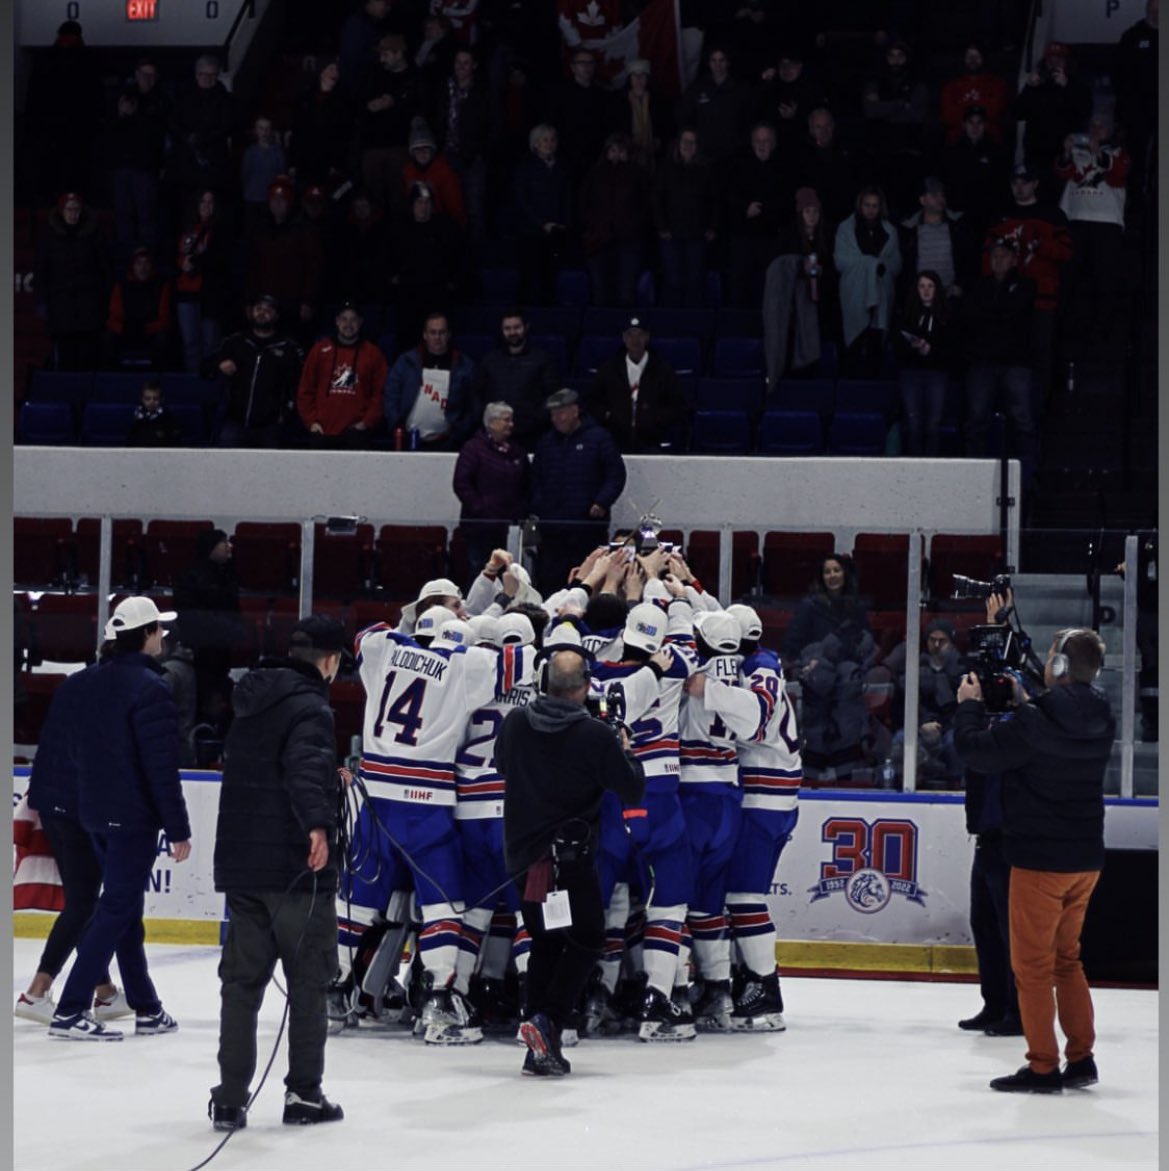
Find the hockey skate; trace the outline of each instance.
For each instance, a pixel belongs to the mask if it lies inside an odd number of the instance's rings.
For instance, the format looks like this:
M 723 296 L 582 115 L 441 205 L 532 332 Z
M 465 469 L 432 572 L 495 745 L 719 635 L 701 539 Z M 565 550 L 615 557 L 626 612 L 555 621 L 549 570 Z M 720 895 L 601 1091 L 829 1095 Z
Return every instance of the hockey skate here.
M 731 1019 L 734 1006 L 730 991 L 729 981 L 717 981 L 705 983 L 700 999 L 694 1009 L 695 1024 L 698 1031 L 709 1032 L 721 1032 L 730 1031 L 732 1027 Z
M 356 1028 L 358 1023 L 357 991 L 348 980 L 332 983 L 326 992 L 326 1002 L 328 1021 L 328 1032 L 333 1035 L 350 1028 Z
M 612 995 L 597 973 L 590 978 L 584 1005 L 582 1030 L 585 1037 L 592 1037 L 615 1034 L 621 1031 L 621 1020 L 614 1009 Z
M 779 987 L 778 972 L 774 971 L 766 977 L 748 972 L 742 991 L 735 1002 L 731 1018 L 731 1028 L 735 1031 L 784 1031 L 786 1027 L 783 1016 L 783 1005 Z
M 476 1044 L 483 1040 L 483 1032 L 466 1001 L 459 992 L 452 990 L 431 992 L 414 1027 L 415 1036 L 421 1035 L 426 1044 L 450 1046 Z
M 646 1042 L 677 1042 L 693 1040 L 696 1036 L 696 1027 L 692 1013 L 653 987 L 648 987 L 639 1015 L 638 1040 Z
M 528 1049 L 522 1071 L 526 1076 L 564 1076 L 571 1072 L 571 1064 L 561 1053 L 561 1032 L 544 1013 L 536 1013 L 530 1019 L 523 1022 L 520 1027 L 521 1036 Z

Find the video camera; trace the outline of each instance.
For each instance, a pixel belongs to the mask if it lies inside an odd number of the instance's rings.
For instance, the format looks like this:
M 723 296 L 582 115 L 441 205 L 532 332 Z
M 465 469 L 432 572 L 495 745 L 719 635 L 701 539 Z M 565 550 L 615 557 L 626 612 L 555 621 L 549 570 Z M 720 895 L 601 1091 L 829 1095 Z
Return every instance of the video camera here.
M 617 735 L 625 725 L 626 702 L 623 688 L 617 683 L 613 683 L 598 695 L 591 694 L 586 697 L 585 706 L 591 716 L 605 724 Z
M 985 600 L 993 594 L 1004 596 L 1011 588 L 1011 577 L 1006 574 L 996 575 L 990 583 L 956 574 L 952 578 L 952 599 L 958 600 L 977 599 Z
M 1024 650 L 1011 626 L 1001 624 L 972 626 L 968 633 L 970 648 L 971 671 L 977 677 L 988 713 L 1001 714 L 1015 705 L 1014 681 L 1020 677 L 1025 658 Z

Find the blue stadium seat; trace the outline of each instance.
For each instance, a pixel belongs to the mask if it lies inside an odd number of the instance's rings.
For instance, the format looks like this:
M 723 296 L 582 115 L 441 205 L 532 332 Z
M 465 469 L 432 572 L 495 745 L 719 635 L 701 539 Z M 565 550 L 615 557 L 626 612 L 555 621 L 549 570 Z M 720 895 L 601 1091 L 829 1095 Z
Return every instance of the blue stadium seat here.
M 96 403 L 136 403 L 140 400 L 142 387 L 146 379 L 146 374 L 142 372 L 131 372 L 111 371 L 94 374 L 93 387 L 88 401 Z
M 69 403 L 57 402 L 36 402 L 26 401 L 21 405 L 20 422 L 21 443 L 47 445 L 71 445 L 75 442 L 73 415 L 73 409 Z
M 463 333 L 498 334 L 503 306 L 474 304 L 472 305 L 460 305 L 451 311 L 451 323 L 456 344 Z
M 460 333 L 454 343 L 456 347 L 464 353 L 475 363 L 480 362 L 485 354 L 497 348 L 500 344 L 498 336 L 494 334 L 474 333 Z
M 751 379 L 724 379 L 707 377 L 698 379 L 695 394 L 695 407 L 700 410 L 730 410 L 756 413 L 760 410 L 763 400 L 763 387 L 761 383 Z
M 898 412 L 900 400 L 899 384 L 895 381 L 886 379 L 866 380 L 837 379 L 835 391 L 835 406 L 837 410 L 850 413 L 879 412 L 888 420 L 893 418 Z
M 565 374 L 569 369 L 569 348 L 568 339 L 562 334 L 529 333 L 529 345 L 533 348 L 546 350 L 552 355 L 556 370 L 559 375 Z
M 377 344 L 388 364 L 392 365 L 398 355 L 396 332 L 393 328 L 384 329 L 377 339 Z
M 67 403 L 80 405 L 91 396 L 93 381 L 93 372 L 72 372 L 37 369 L 33 371 L 27 395 L 27 401 Z
M 656 302 L 656 285 L 653 270 L 646 269 L 640 273 L 637 283 L 635 294 L 637 304 L 645 306 L 654 306 Z
M 507 305 L 514 304 L 518 298 L 520 278 L 518 270 L 511 268 L 500 268 L 486 267 L 479 270 L 480 290 L 480 300 L 487 304 Z
M 718 308 L 722 302 L 721 276 L 717 270 L 709 269 L 704 273 L 703 288 L 703 303 L 708 308 Z
M 590 300 L 590 289 L 587 273 L 582 270 L 565 268 L 557 274 L 554 289 L 554 299 L 559 306 L 587 306 Z
M 759 338 L 729 337 L 716 337 L 711 372 L 714 377 L 753 377 L 762 378 L 765 373 L 765 363 L 763 341 Z
M 615 307 L 587 306 L 581 311 L 580 326 L 581 335 L 607 335 L 612 338 L 615 346 L 619 341 L 622 333 L 630 317 L 642 315 L 636 311 Z M 647 323 L 656 334 L 656 323 L 653 315 L 646 313 L 644 316 Z
M 716 338 L 762 338 L 763 330 L 762 312 L 756 309 L 733 308 L 723 307 L 718 310 L 715 317 L 714 334 Z
M 831 341 L 822 340 L 820 356 L 815 366 L 815 374 L 817 378 L 835 380 L 839 375 L 839 353 L 835 343 Z
M 885 416 L 876 412 L 853 413 L 837 411 L 833 416 L 829 429 L 827 448 L 829 454 L 855 456 L 884 456 L 888 424 Z
M 694 453 L 711 454 L 745 454 L 751 449 L 751 419 L 745 411 L 696 411 L 692 423 L 690 450 Z
M 823 453 L 823 436 L 821 415 L 813 411 L 767 411 L 761 418 L 757 451 L 761 454 L 793 456 L 802 455 L 815 455 Z
M 161 384 L 164 402 L 168 408 L 189 404 L 202 408 L 217 406 L 223 397 L 224 384 L 222 378 L 206 379 L 197 374 L 177 373 L 164 373 L 161 377 Z
M 706 309 L 657 307 L 647 317 L 652 333 L 652 340 L 668 337 L 681 338 L 697 338 L 704 351 L 709 348 L 715 334 L 715 315 Z
M 768 402 L 768 407 L 788 411 L 815 411 L 825 424 L 830 417 L 835 406 L 835 382 L 830 379 L 793 379 L 779 382 Z
M 133 415 L 133 407 L 126 402 L 87 402 L 83 412 L 80 439 L 84 445 L 112 447 L 125 446 Z
M 168 411 L 179 428 L 179 444 L 185 447 L 197 447 L 206 446 L 209 438 L 204 408 L 196 404 L 182 403 L 168 406 Z
M 574 344 L 581 330 L 582 309 L 574 304 L 562 306 L 540 306 L 524 307 L 531 333 L 550 334 L 559 334 L 565 337 L 570 347 Z
M 650 344 L 672 367 L 680 375 L 700 375 L 702 371 L 702 348 L 698 339 L 691 337 L 665 337 L 655 334 L 651 338 Z
M 614 356 L 621 347 L 620 341 L 611 335 L 594 335 L 588 334 L 581 337 L 577 350 L 574 366 L 574 373 L 578 375 L 593 375 L 600 365 Z

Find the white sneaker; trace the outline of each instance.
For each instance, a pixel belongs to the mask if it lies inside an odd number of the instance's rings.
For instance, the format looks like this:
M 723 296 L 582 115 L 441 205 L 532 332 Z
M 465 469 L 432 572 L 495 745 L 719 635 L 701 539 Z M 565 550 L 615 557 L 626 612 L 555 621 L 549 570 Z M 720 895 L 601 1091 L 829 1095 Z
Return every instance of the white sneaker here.
M 14 1006 L 14 1016 L 18 1018 L 28 1020 L 47 1025 L 51 1023 L 57 1007 L 49 992 L 39 997 L 31 996 L 23 992 Z
M 135 1010 L 129 1006 L 122 988 L 118 988 L 112 997 L 102 998 L 95 995 L 93 1007 L 93 1016 L 100 1021 L 107 1021 L 135 1015 Z
M 121 1041 L 124 1035 L 119 1031 L 108 1028 L 86 1011 L 68 1016 L 56 1015 L 48 1028 L 48 1038 L 72 1041 Z

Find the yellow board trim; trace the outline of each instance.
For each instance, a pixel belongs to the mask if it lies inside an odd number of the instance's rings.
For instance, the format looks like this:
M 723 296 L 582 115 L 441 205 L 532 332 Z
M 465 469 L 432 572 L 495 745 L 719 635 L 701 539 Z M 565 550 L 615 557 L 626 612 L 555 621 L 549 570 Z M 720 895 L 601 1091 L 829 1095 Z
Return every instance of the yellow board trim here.
M 146 943 L 218 945 L 220 941 L 220 921 L 174 919 L 170 918 L 158 919 L 147 918 L 144 922 Z M 46 938 L 56 917 L 55 913 L 39 912 L 13 912 L 13 935 L 17 938 Z

